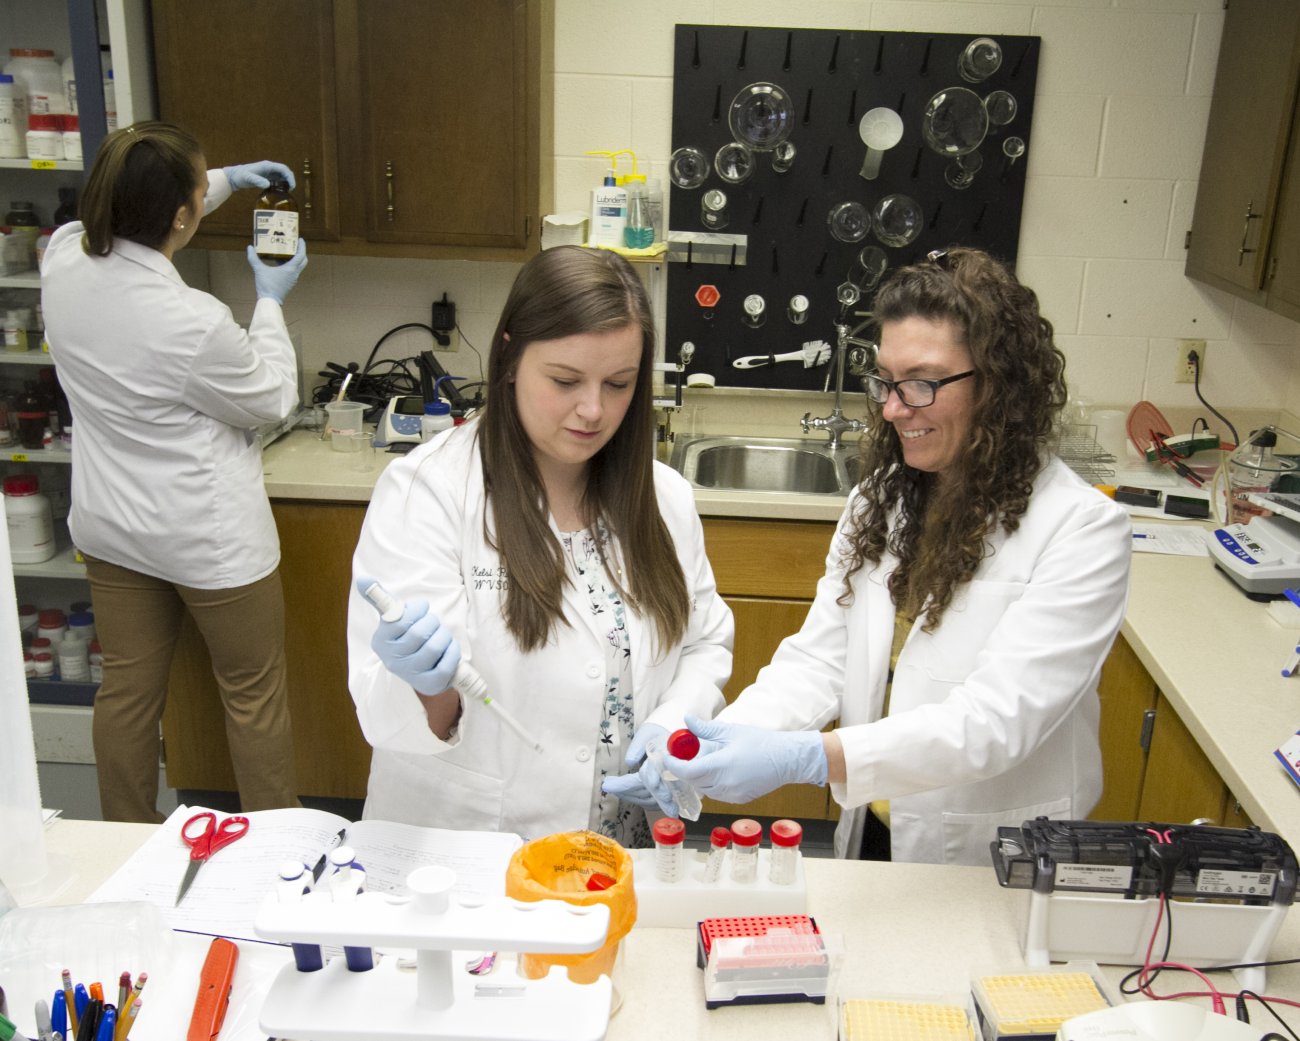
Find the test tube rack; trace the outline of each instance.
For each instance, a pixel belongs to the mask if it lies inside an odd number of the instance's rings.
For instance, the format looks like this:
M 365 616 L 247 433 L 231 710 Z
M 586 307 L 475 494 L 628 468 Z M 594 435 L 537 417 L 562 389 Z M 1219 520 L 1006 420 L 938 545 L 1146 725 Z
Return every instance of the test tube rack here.
M 704 880 L 705 857 L 696 851 L 685 850 L 682 875 L 676 882 L 661 882 L 655 875 L 656 849 L 631 849 L 634 866 L 634 881 L 637 900 L 637 927 L 695 928 L 698 922 L 707 918 L 807 914 L 807 888 L 802 856 L 797 857 L 793 881 L 789 884 L 776 884 L 769 880 L 771 849 L 761 848 L 758 852 L 757 879 L 751 883 L 737 883 L 730 875 L 732 851 L 727 852 L 719 878 L 711 883 Z
M 489 978 L 470 975 L 452 955 L 484 950 L 568 954 L 599 950 L 608 932 L 609 910 L 604 905 L 580 906 L 557 900 L 522 902 L 507 898 L 452 898 L 455 873 L 446 867 L 427 866 L 410 873 L 407 893 L 364 892 L 348 903 L 333 902 L 323 893 L 309 893 L 298 903 L 281 903 L 271 894 L 260 907 L 253 927 L 259 937 L 277 942 L 416 949 L 414 973 L 403 968 L 404 959 L 383 955 L 369 971 L 349 972 L 343 957 L 335 957 L 317 972 L 301 972 L 291 961 L 275 977 L 263 1006 L 258 1025 L 268 1035 L 314 1041 L 342 1041 L 364 1036 L 369 1041 L 431 1041 L 455 1038 L 470 1041 L 603 1041 L 608 1026 L 612 990 L 608 976 L 586 985 L 571 983 L 564 968 L 557 965 L 542 979 L 530 980 L 499 971 Z

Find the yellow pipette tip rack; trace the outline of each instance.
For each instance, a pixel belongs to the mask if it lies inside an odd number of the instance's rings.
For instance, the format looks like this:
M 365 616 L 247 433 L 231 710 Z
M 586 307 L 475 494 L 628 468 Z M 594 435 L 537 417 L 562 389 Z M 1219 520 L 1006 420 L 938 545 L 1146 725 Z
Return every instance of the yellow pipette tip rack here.
M 976 1035 L 966 1010 L 958 1005 L 881 999 L 850 999 L 841 1004 L 842 1041 L 975 1041 Z

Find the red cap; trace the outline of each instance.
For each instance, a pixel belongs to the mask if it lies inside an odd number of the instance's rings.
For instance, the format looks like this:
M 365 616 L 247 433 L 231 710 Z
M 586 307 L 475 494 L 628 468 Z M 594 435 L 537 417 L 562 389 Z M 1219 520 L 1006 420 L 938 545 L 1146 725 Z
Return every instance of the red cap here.
M 616 880 L 610 876 L 599 872 L 596 872 L 588 877 L 585 888 L 589 891 L 597 891 L 606 890 L 616 885 Z
M 698 737 L 688 730 L 683 728 L 675 731 L 668 737 L 666 746 L 668 753 L 678 759 L 687 760 L 694 759 L 700 748 L 700 743 Z
M 762 826 L 755 820 L 744 818 L 733 822 L 731 829 L 733 843 L 737 846 L 757 846 L 761 842 L 762 834 Z
M 802 826 L 793 820 L 781 819 L 774 822 L 770 828 L 770 836 L 773 846 L 777 846 L 794 848 L 800 845 L 803 832 Z
M 682 843 L 685 835 L 685 827 L 682 821 L 676 818 L 664 817 L 655 822 L 652 829 L 653 837 L 656 844 L 665 845 L 673 845 Z
M 36 494 L 40 488 L 37 477 L 31 474 L 16 474 L 3 478 L 3 495 L 18 496 Z
M 714 828 L 711 833 L 710 840 L 712 846 L 725 849 L 731 842 L 731 832 L 728 828 L 719 826 Z

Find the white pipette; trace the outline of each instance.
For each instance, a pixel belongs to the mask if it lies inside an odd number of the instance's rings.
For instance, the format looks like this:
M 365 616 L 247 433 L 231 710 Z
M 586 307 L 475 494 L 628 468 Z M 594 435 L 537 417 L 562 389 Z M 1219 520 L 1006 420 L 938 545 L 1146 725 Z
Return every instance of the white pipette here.
M 486 682 L 473 666 L 462 660 L 458 665 L 452 683 L 461 693 L 477 700 L 494 712 L 501 722 L 536 752 L 543 753 L 544 748 L 508 711 L 489 695 Z M 376 581 L 361 591 L 363 597 L 375 607 L 384 622 L 394 622 L 401 618 L 405 608 Z

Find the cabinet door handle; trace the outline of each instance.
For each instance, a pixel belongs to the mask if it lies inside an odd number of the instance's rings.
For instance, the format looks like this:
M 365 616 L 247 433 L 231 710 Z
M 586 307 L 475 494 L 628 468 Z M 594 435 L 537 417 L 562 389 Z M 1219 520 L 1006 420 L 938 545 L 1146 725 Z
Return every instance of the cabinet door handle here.
M 395 218 L 394 191 L 394 169 L 392 161 L 385 161 L 385 171 L 387 198 L 386 219 L 389 222 L 393 222 Z
M 310 158 L 304 158 L 301 170 L 303 202 L 302 215 L 303 221 L 311 221 L 313 210 L 312 198 L 311 163 Z
M 1248 204 L 1244 219 L 1242 238 L 1238 253 L 1238 267 L 1243 264 L 1245 255 L 1255 253 L 1257 249 L 1248 249 L 1246 245 L 1250 229 L 1250 222 L 1261 218 L 1262 214 L 1253 213 L 1253 199 Z
M 1152 736 L 1156 719 L 1156 710 L 1152 709 L 1147 709 L 1143 714 L 1142 723 L 1139 740 L 1140 748 L 1144 751 L 1149 751 Z

